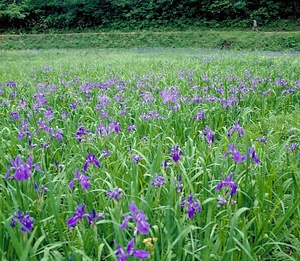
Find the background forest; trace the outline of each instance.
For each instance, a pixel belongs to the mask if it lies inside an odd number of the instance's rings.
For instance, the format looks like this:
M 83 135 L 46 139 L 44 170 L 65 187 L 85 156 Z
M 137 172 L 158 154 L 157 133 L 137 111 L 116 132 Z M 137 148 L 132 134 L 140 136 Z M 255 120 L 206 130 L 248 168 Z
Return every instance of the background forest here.
M 85 29 L 110 30 L 131 30 L 150 29 L 154 30 L 163 29 L 182 29 L 194 27 L 222 28 L 226 27 L 235 28 L 247 28 L 253 19 L 257 20 L 259 24 L 264 26 L 282 30 L 287 30 L 292 26 L 296 27 L 299 26 L 299 5 L 300 0 L 264 0 L 260 1 L 256 0 L 249 1 L 245 0 L 182 0 L 180 1 L 172 0 L 66 0 L 0 0 L 0 30 L 3 32 L 55 32 L 61 30 L 69 30 L 73 31 Z

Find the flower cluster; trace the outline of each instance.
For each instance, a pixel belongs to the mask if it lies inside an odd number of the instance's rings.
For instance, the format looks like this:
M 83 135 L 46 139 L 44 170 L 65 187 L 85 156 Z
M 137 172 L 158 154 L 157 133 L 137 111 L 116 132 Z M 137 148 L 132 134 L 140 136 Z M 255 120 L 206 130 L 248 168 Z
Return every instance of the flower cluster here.
M 182 156 L 184 156 L 184 154 L 178 145 L 176 145 L 170 149 L 168 153 L 168 155 L 172 154 L 172 158 L 174 162 L 178 162 L 180 158 L 180 154 Z
M 116 247 L 117 249 L 116 254 L 118 257 L 117 261 L 125 261 L 132 255 L 140 259 L 145 259 L 149 257 L 150 255 L 150 253 L 146 251 L 142 250 L 138 250 L 132 246 L 134 246 L 134 237 L 133 239 L 129 241 L 127 245 L 126 250 L 123 250 L 115 241 Z
M 99 162 L 94 154 L 92 154 L 88 153 L 86 156 L 87 159 L 86 160 L 83 167 L 83 171 L 86 171 L 88 167 L 89 164 L 93 164 L 97 167 L 99 168 L 101 167 Z
M 228 194 L 229 190 L 230 191 L 229 196 L 229 202 L 231 202 L 232 196 L 236 194 L 237 190 L 237 186 L 236 181 L 232 181 L 234 173 L 232 173 L 227 177 L 224 176 L 222 172 L 223 179 L 222 181 L 221 179 L 216 188 L 217 191 L 220 191 L 224 186 L 225 188 L 224 198 L 219 195 L 218 207 L 227 203 L 227 201 L 225 198 Z
M 232 127 L 228 130 L 227 135 L 230 136 L 232 135 L 234 131 L 237 131 L 239 137 L 240 137 L 244 136 L 244 132 L 243 128 L 239 125 L 237 121 L 236 121 L 233 127 Z
M 257 164 L 261 163 L 260 162 L 260 159 L 258 157 L 256 153 L 255 148 L 251 147 L 250 149 L 249 147 L 249 155 L 252 160 Z
M 84 213 L 86 206 L 82 204 L 76 207 L 76 210 L 72 217 L 66 223 L 69 227 L 74 228 L 80 220 L 82 220 L 85 216 L 90 224 L 90 225 L 94 225 L 98 219 L 104 219 L 104 216 L 106 216 L 102 213 L 96 213 L 96 211 L 94 210 L 87 214 L 84 214 Z
M 191 219 L 193 218 L 196 212 L 200 213 L 201 209 L 201 208 L 200 204 L 198 200 L 194 200 L 193 197 L 195 197 L 191 193 L 187 199 L 183 199 L 181 205 L 179 206 L 183 207 L 185 206 L 187 210 L 188 217 Z
M 111 200 L 113 199 L 117 201 L 119 201 L 122 197 L 122 191 L 121 189 L 117 187 L 118 188 L 116 188 L 113 190 L 109 190 L 106 192 L 106 196 L 108 196 Z
M 133 200 L 132 202 L 129 206 L 130 214 L 125 214 L 124 216 L 125 218 L 122 224 L 121 225 L 121 230 L 124 230 L 126 227 L 130 219 L 132 219 L 135 221 L 136 225 L 136 227 L 134 233 L 135 235 L 138 231 L 141 234 L 148 234 L 149 232 L 150 225 L 146 220 L 148 219 L 146 215 L 145 215 L 143 211 L 138 209 L 135 204 Z
M 7 167 L 8 170 L 6 174 L 5 173 L 5 178 L 8 179 L 11 171 L 14 171 L 14 173 L 11 177 L 17 180 L 17 181 L 28 180 L 30 177 L 33 171 L 33 167 L 38 171 L 42 173 L 44 173 L 37 163 L 34 163 L 33 165 L 33 160 L 31 156 L 28 158 L 27 162 L 24 161 L 20 158 L 22 157 L 17 156 L 14 160 L 12 157 L 10 161 L 12 165 Z
M 210 147 L 214 141 L 214 134 L 213 132 L 208 125 L 207 125 L 205 129 L 201 132 L 200 133 L 200 137 L 205 136 L 206 138 L 207 143 L 210 144 Z
M 233 143 L 229 146 L 229 150 L 223 155 L 223 158 L 227 157 L 230 154 L 232 154 L 232 157 L 235 162 L 244 162 L 246 159 L 247 155 L 245 154 L 246 155 L 241 155 L 240 151 L 239 150 L 234 148 L 234 143 Z
M 90 186 L 89 179 L 89 177 L 83 174 L 83 172 L 82 171 L 80 175 L 79 172 L 78 168 L 77 167 L 74 173 L 73 173 L 75 178 L 71 180 L 71 182 L 69 184 L 69 189 L 72 190 L 74 186 L 75 181 L 79 181 L 81 185 L 82 188 L 86 190 L 88 190 Z
M 163 185 L 164 185 L 165 181 L 163 177 L 157 174 L 156 175 L 155 179 L 152 179 L 150 182 L 151 185 L 155 187 L 159 187 Z
M 11 223 L 11 227 L 14 227 L 18 222 L 21 226 L 20 230 L 23 232 L 28 232 L 32 231 L 34 222 L 34 220 L 26 211 L 25 215 L 20 209 L 17 213 L 17 215 L 13 215 L 12 221 Z

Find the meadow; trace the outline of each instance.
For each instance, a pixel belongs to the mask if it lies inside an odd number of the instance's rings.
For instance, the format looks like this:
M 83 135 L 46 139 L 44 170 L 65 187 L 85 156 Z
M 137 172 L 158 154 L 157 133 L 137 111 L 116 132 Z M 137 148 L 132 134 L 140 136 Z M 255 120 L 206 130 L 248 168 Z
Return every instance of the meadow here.
M 300 57 L 298 52 L 231 51 L 212 49 L 142 48 L 136 49 L 68 50 L 54 50 L 0 51 L 0 130 L 1 134 L 0 167 L 0 260 L 69 260 L 187 260 L 300 260 L 300 193 L 300 144 Z

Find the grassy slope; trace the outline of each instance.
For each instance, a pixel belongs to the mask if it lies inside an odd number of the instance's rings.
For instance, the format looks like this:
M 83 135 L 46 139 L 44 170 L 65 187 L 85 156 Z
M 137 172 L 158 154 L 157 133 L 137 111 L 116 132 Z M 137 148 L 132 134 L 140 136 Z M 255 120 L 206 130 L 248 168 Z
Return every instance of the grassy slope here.
M 214 30 L 204 31 L 197 31 L 171 32 L 130 32 L 124 33 L 120 32 L 98 33 L 82 33 L 60 34 L 46 34 L 24 35 L 0 35 L 0 49 L 7 50 L 38 49 L 65 48 L 72 48 L 76 49 L 87 48 L 95 48 L 99 49 L 106 48 L 135 48 L 158 47 L 177 47 L 200 48 L 220 48 L 234 50 L 258 50 L 281 51 L 300 51 L 300 32 L 271 32 L 233 31 L 218 31 Z

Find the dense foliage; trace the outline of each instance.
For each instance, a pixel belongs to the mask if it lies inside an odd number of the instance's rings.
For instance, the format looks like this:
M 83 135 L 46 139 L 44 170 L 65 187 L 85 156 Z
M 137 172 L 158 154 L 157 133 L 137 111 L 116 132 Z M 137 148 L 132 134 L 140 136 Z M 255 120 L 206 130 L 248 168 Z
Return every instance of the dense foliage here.
M 200 1 L 196 0 L 183 0 L 179 1 L 169 0 L 160 0 L 156 1 L 150 0 L 145 1 L 135 0 L 51 0 L 47 1 L 41 0 L 0 0 L 0 22 L 2 30 L 14 30 L 32 31 L 36 32 L 57 29 L 76 29 L 95 28 L 118 29 L 171 28 L 183 28 L 189 26 L 218 27 L 222 26 L 249 27 L 252 19 L 256 19 L 260 24 L 266 25 L 271 24 L 275 26 L 280 19 L 284 19 L 295 20 L 299 19 L 299 0 L 253 0 L 249 1 L 245 0 L 204 0 Z

